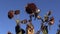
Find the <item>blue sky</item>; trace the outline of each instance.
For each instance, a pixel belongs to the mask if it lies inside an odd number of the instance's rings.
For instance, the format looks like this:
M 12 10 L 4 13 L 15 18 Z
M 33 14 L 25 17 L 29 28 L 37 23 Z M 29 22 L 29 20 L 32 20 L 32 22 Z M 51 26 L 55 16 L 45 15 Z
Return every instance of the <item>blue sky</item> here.
M 10 31 L 14 34 L 15 34 L 15 28 L 16 24 L 14 20 L 12 20 L 14 19 L 10 20 L 7 15 L 9 10 L 15 10 L 19 9 L 21 11 L 20 16 L 19 20 L 20 19 L 21 20 L 25 19 L 29 19 L 29 15 L 27 13 L 26 15 L 25 8 L 25 7 L 27 3 L 31 3 L 31 2 L 35 3 L 38 8 L 41 9 L 41 13 L 39 14 L 42 18 L 44 15 L 45 14 L 50 10 L 52 10 L 52 16 L 54 16 L 55 20 L 55 22 L 53 26 L 52 26 L 50 31 L 49 29 L 49 34 L 56 34 L 58 27 L 59 22 L 58 21 L 60 18 L 60 0 L 0 0 L 0 34 L 7 34 L 8 31 Z M 40 23 L 42 21 L 36 20 L 34 21 L 33 19 L 33 24 L 35 28 L 35 32 L 39 29 Z M 22 27 L 25 31 L 26 25 L 25 24 L 21 24 L 21 29 Z

